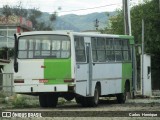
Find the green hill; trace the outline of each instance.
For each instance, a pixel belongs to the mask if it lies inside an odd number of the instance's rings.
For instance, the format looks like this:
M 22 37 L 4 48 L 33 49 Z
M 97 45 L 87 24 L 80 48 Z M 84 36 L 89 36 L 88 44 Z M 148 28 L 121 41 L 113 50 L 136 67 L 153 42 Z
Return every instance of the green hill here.
M 115 15 L 116 13 L 117 12 L 113 12 L 107 13 L 104 12 L 100 13 L 93 13 L 85 15 L 79 15 L 71 14 L 60 16 L 57 17 L 56 21 L 52 22 L 48 22 L 49 20 L 49 16 L 51 16 L 47 13 L 43 13 L 41 17 L 39 19 L 40 21 L 44 21 L 45 23 L 50 25 L 50 26 L 56 30 L 67 30 L 80 31 L 91 30 L 95 30 L 94 24 L 96 19 L 98 19 L 99 23 L 99 28 L 103 28 L 106 27 L 109 17 Z M 106 15 L 109 14 L 109 16 Z

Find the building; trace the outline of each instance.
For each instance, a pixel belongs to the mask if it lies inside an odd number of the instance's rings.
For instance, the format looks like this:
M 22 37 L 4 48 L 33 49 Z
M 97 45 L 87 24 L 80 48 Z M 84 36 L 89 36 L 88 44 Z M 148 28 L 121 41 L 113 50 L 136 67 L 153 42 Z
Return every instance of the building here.
M 3 16 L 0 16 L 0 48 L 4 47 L 13 48 L 14 46 L 14 34 L 17 33 L 28 31 L 31 31 L 32 29 L 32 22 L 28 20 L 25 19 L 25 18 L 17 16 L 11 16 L 7 17 Z
M 7 86 L 11 84 L 11 83 L 10 79 L 12 78 L 11 76 L 13 72 L 13 61 L 8 55 L 8 51 L 3 48 L 11 49 L 14 48 L 14 35 L 15 33 L 19 33 L 27 31 L 31 31 L 32 29 L 32 22 L 22 17 L 16 16 L 11 16 L 7 17 L 3 16 L 0 16 L 0 86 L 4 85 Z M 1 90 L 2 90 L 1 86 L 0 89 Z M 5 75 L 4 73 L 5 71 Z

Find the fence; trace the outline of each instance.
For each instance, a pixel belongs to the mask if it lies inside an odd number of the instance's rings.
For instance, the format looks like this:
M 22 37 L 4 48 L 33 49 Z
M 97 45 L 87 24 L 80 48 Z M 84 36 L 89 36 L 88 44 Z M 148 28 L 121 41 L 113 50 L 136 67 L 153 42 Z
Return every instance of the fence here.
M 0 92 L 4 91 L 2 92 L 7 93 L 9 93 L 7 94 L 13 95 L 13 73 L 0 73 Z

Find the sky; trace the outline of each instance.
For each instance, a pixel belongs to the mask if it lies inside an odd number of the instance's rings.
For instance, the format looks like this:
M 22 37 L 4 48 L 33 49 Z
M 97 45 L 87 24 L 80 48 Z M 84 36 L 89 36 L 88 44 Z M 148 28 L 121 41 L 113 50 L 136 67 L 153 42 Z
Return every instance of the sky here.
M 6 4 L 12 6 L 16 5 L 21 1 L 23 7 L 28 9 L 31 8 L 38 8 L 40 11 L 45 12 L 54 13 L 55 11 L 58 12 L 58 15 L 72 14 L 83 15 L 95 12 L 105 12 L 116 11 L 114 10 L 122 8 L 122 0 L 5 0 L 1 0 L 0 8 L 1 7 Z M 133 4 L 136 4 L 138 0 L 131 0 Z

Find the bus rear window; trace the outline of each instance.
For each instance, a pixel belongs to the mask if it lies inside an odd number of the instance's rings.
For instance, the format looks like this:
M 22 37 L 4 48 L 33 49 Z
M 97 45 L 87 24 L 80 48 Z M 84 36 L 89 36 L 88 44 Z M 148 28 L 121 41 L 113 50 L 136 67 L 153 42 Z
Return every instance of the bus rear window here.
M 18 58 L 22 58 L 27 59 L 27 58 L 32 59 L 37 58 L 41 59 L 46 58 L 69 58 L 70 56 L 70 40 L 68 36 L 56 35 L 31 35 L 29 36 L 23 36 L 19 38 L 18 56 Z

